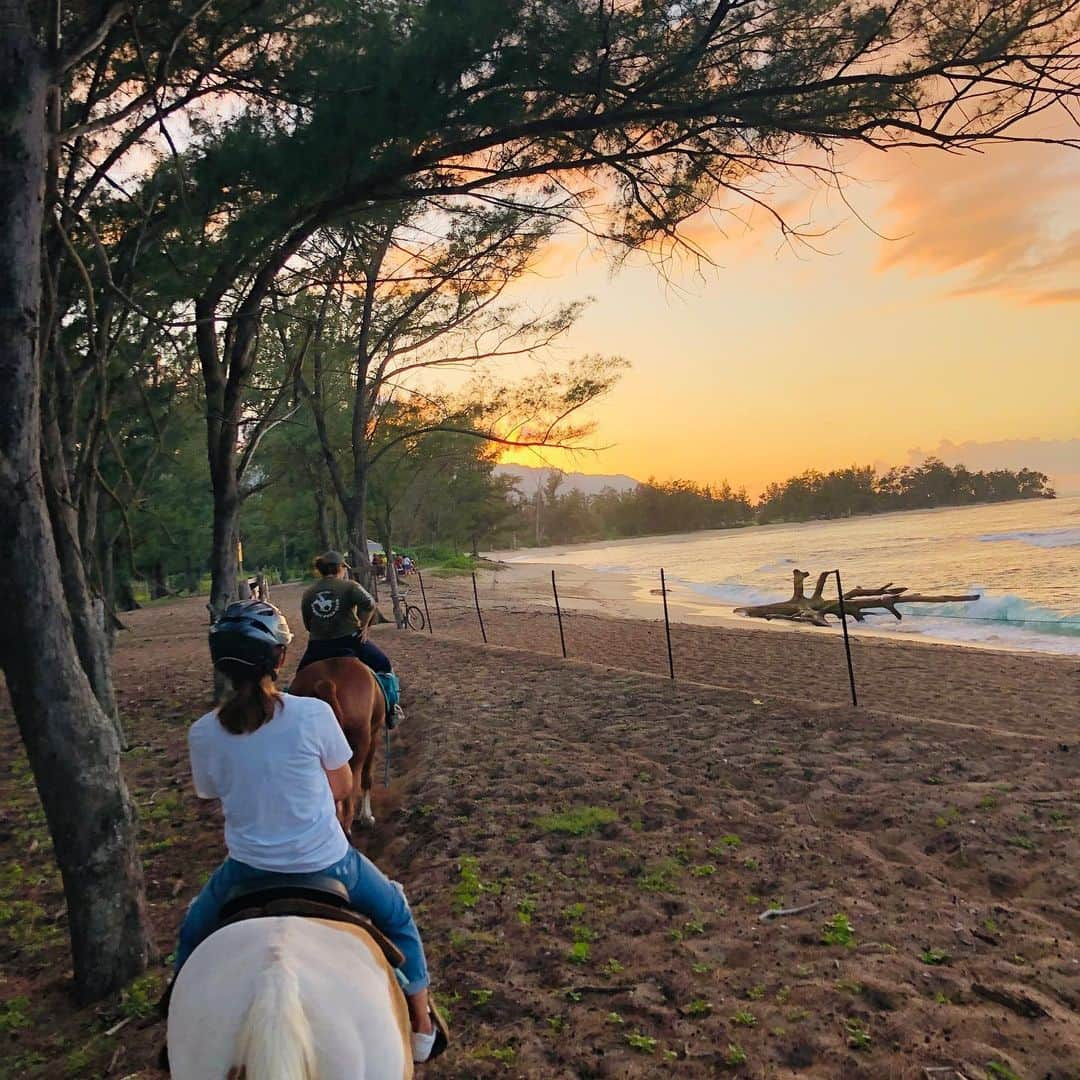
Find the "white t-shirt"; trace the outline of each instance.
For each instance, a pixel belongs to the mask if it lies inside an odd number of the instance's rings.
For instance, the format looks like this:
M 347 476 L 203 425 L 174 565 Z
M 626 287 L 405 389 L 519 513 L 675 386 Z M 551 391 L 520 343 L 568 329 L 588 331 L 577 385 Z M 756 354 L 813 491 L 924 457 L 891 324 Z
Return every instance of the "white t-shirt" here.
M 192 725 L 188 737 L 194 786 L 199 797 L 221 799 L 225 818 L 225 840 L 230 857 L 253 867 L 277 872 L 308 873 L 325 869 L 345 856 L 349 844 L 338 822 L 326 771 L 338 768 L 350 761 L 353 754 L 330 706 L 321 700 L 284 694 L 273 718 L 252 733 L 236 735 L 227 731 L 214 711 L 203 716 Z

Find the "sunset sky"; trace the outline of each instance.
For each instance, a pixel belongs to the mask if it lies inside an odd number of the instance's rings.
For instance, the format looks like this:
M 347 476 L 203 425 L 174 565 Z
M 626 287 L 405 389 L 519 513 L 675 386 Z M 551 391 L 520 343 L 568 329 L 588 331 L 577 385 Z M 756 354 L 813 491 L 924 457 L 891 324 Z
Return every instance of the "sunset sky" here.
M 854 463 L 904 463 L 942 443 L 973 444 L 954 456 L 978 466 L 1031 464 L 1051 472 L 1062 490 L 1080 490 L 1080 152 L 1026 144 L 960 157 L 934 152 L 885 155 L 868 151 L 848 158 L 847 207 L 835 193 L 809 192 L 792 183 L 776 191 L 775 203 L 789 208 L 792 221 L 826 233 L 811 248 L 785 245 L 760 212 L 747 225 L 735 219 L 695 223 L 691 235 L 707 248 L 717 267 L 700 269 L 685 262 L 666 282 L 642 257 L 613 276 L 606 260 L 568 235 L 518 292 L 532 303 L 590 296 L 597 299 L 563 346 L 564 355 L 586 352 L 619 353 L 633 364 L 618 389 L 594 409 L 600 453 L 516 453 L 506 459 L 585 471 L 715 481 L 725 478 L 756 493 L 765 483 L 813 467 L 824 469 Z

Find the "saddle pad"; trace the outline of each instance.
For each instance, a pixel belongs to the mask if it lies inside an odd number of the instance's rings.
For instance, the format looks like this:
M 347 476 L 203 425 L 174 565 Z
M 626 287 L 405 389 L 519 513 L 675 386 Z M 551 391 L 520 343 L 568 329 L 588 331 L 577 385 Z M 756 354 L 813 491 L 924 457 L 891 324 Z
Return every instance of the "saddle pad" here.
M 400 968 L 404 962 L 404 955 L 368 918 L 354 911 L 308 899 L 288 898 L 243 908 L 220 923 L 217 929 L 238 922 L 253 918 L 277 916 L 294 916 L 316 918 L 350 924 L 364 930 L 375 942 L 392 968 Z

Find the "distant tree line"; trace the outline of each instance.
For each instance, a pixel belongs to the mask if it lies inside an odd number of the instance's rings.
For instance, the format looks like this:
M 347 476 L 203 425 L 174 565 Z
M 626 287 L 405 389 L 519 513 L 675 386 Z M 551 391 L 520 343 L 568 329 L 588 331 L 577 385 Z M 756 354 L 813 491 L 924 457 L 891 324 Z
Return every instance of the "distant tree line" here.
M 561 493 L 562 474 L 554 471 L 531 498 L 515 490 L 509 497 L 513 509 L 491 533 L 491 546 L 554 544 L 773 523 L 837 518 L 855 515 L 1032 498 L 1055 498 L 1047 475 L 1029 469 L 974 472 L 961 465 L 951 467 L 933 457 L 918 466 L 893 467 L 881 475 L 871 466 L 856 466 L 825 472 L 812 470 L 768 486 L 755 503 L 743 489 L 735 490 L 726 482 L 711 487 L 684 480 L 660 481 L 653 479 L 622 492 L 609 488 L 591 497 L 574 488 Z

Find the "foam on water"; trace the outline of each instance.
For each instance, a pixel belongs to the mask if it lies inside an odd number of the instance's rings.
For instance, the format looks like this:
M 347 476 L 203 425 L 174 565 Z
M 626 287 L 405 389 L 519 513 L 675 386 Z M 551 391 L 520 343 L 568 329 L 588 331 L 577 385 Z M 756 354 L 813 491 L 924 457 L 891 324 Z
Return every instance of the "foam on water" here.
M 979 537 L 981 542 L 1015 542 L 1046 549 L 1080 546 L 1080 528 L 1063 528 L 1038 531 L 1022 531 L 987 534 Z

